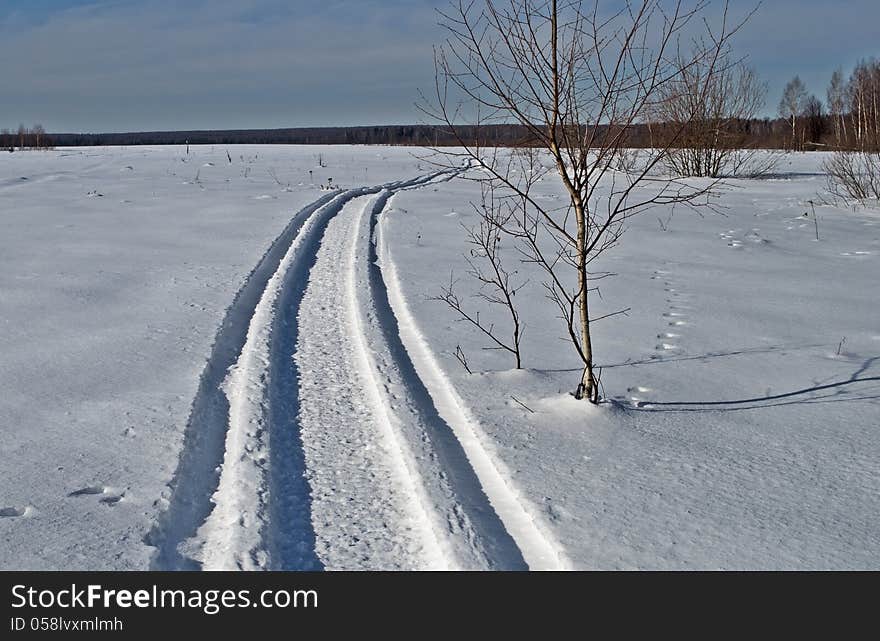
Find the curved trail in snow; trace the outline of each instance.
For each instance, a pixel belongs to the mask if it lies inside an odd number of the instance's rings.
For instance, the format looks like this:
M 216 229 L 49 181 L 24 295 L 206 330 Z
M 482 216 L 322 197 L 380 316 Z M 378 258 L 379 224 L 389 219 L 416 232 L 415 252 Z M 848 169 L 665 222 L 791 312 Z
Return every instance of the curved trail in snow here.
M 298 212 L 275 240 L 247 278 L 228 309 L 215 338 L 212 352 L 202 373 L 198 390 L 191 408 L 178 465 L 170 486 L 170 495 L 159 500 L 166 503 L 157 523 L 145 537 L 145 543 L 156 548 L 150 569 L 163 570 L 192 570 L 201 567 L 192 557 L 195 552 L 191 543 L 201 525 L 212 511 L 211 496 L 217 487 L 224 458 L 226 435 L 229 417 L 229 402 L 221 387 L 229 369 L 237 362 L 246 341 L 252 317 L 271 277 L 277 272 L 282 259 L 308 219 L 338 195 L 330 193 L 323 196 Z
M 445 379 L 409 315 L 385 247 L 380 271 L 375 235 L 377 221 L 393 193 L 452 178 L 455 174 L 441 172 L 411 180 L 326 195 L 296 214 L 245 282 L 222 324 L 192 408 L 182 452 L 165 511 L 145 541 L 155 547 L 153 569 L 545 569 L 567 567 L 559 550 L 510 486 L 503 469 L 480 442 L 474 422 Z
M 511 476 L 502 462 L 480 436 L 481 432 L 476 421 L 442 370 L 410 311 L 399 281 L 397 267 L 393 260 L 389 244 L 385 241 L 381 223 L 376 215 L 374 236 L 376 259 L 369 261 L 382 271 L 381 291 L 374 291 L 374 300 L 386 300 L 390 313 L 386 327 L 394 329 L 394 335 L 406 351 L 412 370 L 411 380 L 429 396 L 436 420 L 449 430 L 447 439 L 466 456 L 468 468 L 479 481 L 479 489 L 484 492 L 507 533 L 515 541 L 528 570 L 569 570 L 570 565 L 561 548 L 536 515 L 537 511 L 521 497 L 510 480 Z

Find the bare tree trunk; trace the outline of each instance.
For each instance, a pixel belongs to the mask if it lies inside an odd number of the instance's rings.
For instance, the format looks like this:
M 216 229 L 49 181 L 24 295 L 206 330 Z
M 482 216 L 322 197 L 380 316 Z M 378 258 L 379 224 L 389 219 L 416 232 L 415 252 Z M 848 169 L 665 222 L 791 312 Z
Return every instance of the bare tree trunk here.
M 580 294 L 579 305 L 581 344 L 581 353 L 584 364 L 582 379 L 574 396 L 580 400 L 586 398 L 593 402 L 598 402 L 598 391 L 593 370 L 592 348 L 588 294 L 588 288 L 589 282 L 587 268 L 586 233 L 586 217 L 583 205 L 578 203 L 575 208 L 577 224 L 577 255 L 578 285 Z

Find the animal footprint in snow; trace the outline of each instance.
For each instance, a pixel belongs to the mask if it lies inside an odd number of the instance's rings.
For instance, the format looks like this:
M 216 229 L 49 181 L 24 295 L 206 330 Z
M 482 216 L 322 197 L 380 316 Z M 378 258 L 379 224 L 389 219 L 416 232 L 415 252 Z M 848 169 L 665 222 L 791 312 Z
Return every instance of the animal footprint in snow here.
M 668 323 L 668 326 L 673 327 L 678 327 L 687 325 L 687 321 L 677 320 L 679 321 L 675 321 Z
M 668 338 L 669 339 L 676 338 L 680 337 L 680 334 L 673 333 L 669 332 L 665 332 L 657 335 L 657 338 L 660 339 Z
M 745 239 L 753 243 L 758 244 L 768 244 L 771 242 L 756 233 L 750 233 L 745 236 Z
M 67 497 L 73 497 L 93 495 L 103 494 L 108 489 L 103 486 L 88 486 L 72 492 Z
M 669 311 L 671 312 L 667 312 L 663 313 L 663 317 L 670 318 L 681 317 L 685 315 L 681 313 L 674 311 Z
M 67 497 L 96 496 L 102 496 L 99 502 L 111 507 L 122 501 L 125 496 L 125 492 L 117 493 L 111 488 L 107 486 L 94 485 L 85 487 L 70 493 Z
M 0 518 L 15 518 L 30 515 L 33 511 L 32 506 L 18 507 L 11 506 L 0 508 Z
M 636 386 L 632 387 L 628 387 L 627 391 L 630 395 L 628 400 L 633 403 L 637 403 L 642 400 L 641 396 L 634 394 L 639 394 L 646 393 L 652 391 L 651 388 L 643 386 Z
M 677 345 L 668 343 L 661 343 L 657 345 L 656 344 L 655 349 L 659 350 L 668 351 L 679 349 Z

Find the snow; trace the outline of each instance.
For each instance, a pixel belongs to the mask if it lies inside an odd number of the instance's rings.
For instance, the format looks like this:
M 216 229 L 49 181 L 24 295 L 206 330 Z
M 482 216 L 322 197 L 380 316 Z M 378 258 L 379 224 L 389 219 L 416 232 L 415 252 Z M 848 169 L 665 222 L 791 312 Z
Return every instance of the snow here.
M 734 181 L 723 199 L 723 215 L 675 213 L 664 232 L 656 219 L 669 213 L 657 210 L 635 220 L 619 245 L 596 266 L 619 275 L 601 283 L 602 298 L 594 297 L 595 315 L 631 307 L 630 313 L 597 323 L 594 343 L 606 396 L 616 403 L 587 409 L 567 395 L 577 382 L 579 367 L 561 339 L 562 330 L 540 288 L 534 285 L 517 293 L 525 319 L 525 371 L 510 371 L 512 360 L 499 352 L 481 350 L 486 344 L 439 304 L 424 300 L 424 294 L 439 294 L 440 275 L 431 289 L 423 266 L 451 263 L 447 257 L 463 252 L 463 233 L 443 215 L 454 209 L 463 213 L 474 194 L 467 184 L 454 185 L 444 194 L 407 194 L 396 198 L 388 219 L 389 235 L 416 318 L 453 383 L 510 470 L 513 481 L 542 512 L 577 568 L 855 568 L 878 567 L 878 526 L 880 347 L 876 278 L 880 241 L 880 211 L 817 206 L 821 241 L 815 242 L 813 223 L 802 216 L 825 187 L 818 156 L 794 156 L 774 180 Z M 476 374 L 468 375 L 451 354 L 461 344 Z M 546 184 L 546 196 L 561 193 L 557 185 Z M 463 214 L 465 225 L 475 222 L 475 213 Z M 835 355 L 844 336 L 844 354 Z
M 819 242 L 809 206 L 825 192 L 820 153 L 791 155 L 768 179 L 731 181 L 720 214 L 654 211 L 634 220 L 623 239 L 597 266 L 618 275 L 602 282 L 594 313 L 631 310 L 596 324 L 594 343 L 607 402 L 594 408 L 569 396 L 580 372 L 536 277 L 517 295 L 526 326 L 524 370 L 511 370 L 512 362 L 430 297 L 454 275 L 463 278 L 464 225 L 474 224 L 478 185 L 442 175 L 406 148 L 254 146 L 214 146 L 70 149 L 0 155 L 0 516 L 0 569 L 253 569 L 874 568 L 880 560 L 880 319 L 877 300 L 880 209 L 817 204 Z M 546 179 L 538 197 L 562 199 L 560 186 Z M 469 375 L 452 354 L 461 346 L 474 373 Z
M 481 441 L 474 419 L 439 366 L 427 341 L 412 316 L 404 294 L 401 290 L 397 267 L 384 234 L 380 233 L 377 239 L 380 249 L 382 271 L 388 286 L 390 300 L 398 323 L 401 339 L 415 363 L 416 374 L 424 382 L 436 404 L 439 413 L 448 424 L 461 444 L 493 507 L 522 552 L 524 560 L 531 570 L 552 570 L 569 569 L 563 552 L 536 515 L 532 506 L 523 505 L 524 499 L 508 484 L 509 473 L 505 466 Z
M 313 496 L 312 505 L 318 519 L 338 532 L 330 537 L 323 555 L 326 568 L 364 567 L 375 569 L 441 569 L 448 566 L 447 557 L 424 507 L 423 488 L 408 472 L 416 464 L 409 461 L 394 424 L 395 410 L 374 370 L 375 365 L 364 327 L 369 321 L 361 317 L 358 294 L 368 287 L 366 256 L 369 228 L 365 223 L 375 206 L 373 196 L 351 201 L 339 217 L 329 225 L 299 319 L 303 340 L 295 360 L 302 365 L 301 384 L 304 410 L 301 422 L 305 441 L 314 444 L 307 453 L 311 486 L 333 489 Z M 390 522 L 406 524 L 391 537 L 383 524 Z M 343 547 L 328 543 L 341 538 L 347 541 Z M 330 303 L 347 302 L 343 311 Z M 370 528 L 355 525 L 370 522 Z

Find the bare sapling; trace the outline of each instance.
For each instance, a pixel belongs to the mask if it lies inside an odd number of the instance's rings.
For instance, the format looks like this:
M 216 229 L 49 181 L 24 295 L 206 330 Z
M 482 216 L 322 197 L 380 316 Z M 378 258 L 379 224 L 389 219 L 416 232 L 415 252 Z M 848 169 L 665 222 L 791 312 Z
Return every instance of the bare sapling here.
M 873 201 L 880 201 L 880 151 L 860 150 L 862 151 L 838 151 L 823 163 L 823 169 L 828 177 L 828 192 L 834 197 L 843 200 L 853 200 L 862 202 Z
M 678 136 L 664 164 L 676 175 L 717 178 L 723 176 L 757 176 L 768 172 L 777 164 L 779 155 L 758 150 L 751 145 L 747 126 L 748 122 L 757 117 L 765 102 L 766 86 L 758 78 L 754 70 L 727 54 L 717 62 L 714 69 L 710 68 L 709 61 L 702 60 L 696 65 L 692 60 L 678 59 L 682 70 L 677 80 L 663 87 L 651 125 L 654 144 L 665 144 L 667 137 Z
M 542 269 L 548 294 L 558 308 L 570 344 L 584 366 L 573 396 L 599 402 L 599 389 L 593 346 L 591 299 L 598 292 L 596 281 L 607 275 L 593 270 L 594 260 L 619 241 L 629 218 L 648 210 L 682 205 L 697 207 L 712 205 L 715 182 L 695 186 L 657 171 L 691 123 L 699 116 L 697 108 L 687 112 L 662 145 L 640 152 L 635 166 L 627 148 L 631 131 L 647 122 L 666 90 L 697 64 L 704 70 L 701 97 L 709 91 L 732 34 L 742 25 L 728 22 L 726 6 L 719 26 L 712 29 L 704 18 L 706 1 L 627 0 L 608 8 L 576 1 L 538 0 L 456 0 L 442 16 L 448 39 L 435 52 L 435 86 L 421 108 L 451 135 L 459 147 L 437 152 L 436 162 L 458 168 L 465 158 L 475 169 L 467 175 L 502 190 L 514 214 L 500 218 L 502 231 L 515 236 L 525 261 Z M 487 125 L 517 123 L 528 136 L 514 152 L 485 147 L 481 133 Z M 535 172 L 556 175 L 567 196 L 560 207 L 533 196 Z
M 456 281 L 452 275 L 448 285 L 443 287 L 440 295 L 433 298 L 444 303 L 456 312 L 460 320 L 467 322 L 492 343 L 484 349 L 505 351 L 512 355 L 517 369 L 522 367 L 521 341 L 524 327 L 515 303 L 516 293 L 528 283 L 518 279 L 518 272 L 507 270 L 502 254 L 502 235 L 512 213 L 504 211 L 496 200 L 494 187 L 490 184 L 483 184 L 481 203 L 472 205 L 479 215 L 479 224 L 464 228 L 470 250 L 464 257 L 468 266 L 467 275 L 478 283 L 478 288 L 473 298 L 492 307 L 503 309 L 510 322 L 507 338 L 497 325 L 482 318 L 480 310 L 466 304 L 456 291 Z M 470 369 L 459 345 L 455 355 L 469 373 Z

